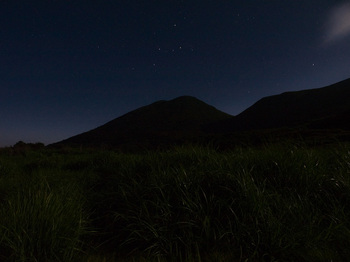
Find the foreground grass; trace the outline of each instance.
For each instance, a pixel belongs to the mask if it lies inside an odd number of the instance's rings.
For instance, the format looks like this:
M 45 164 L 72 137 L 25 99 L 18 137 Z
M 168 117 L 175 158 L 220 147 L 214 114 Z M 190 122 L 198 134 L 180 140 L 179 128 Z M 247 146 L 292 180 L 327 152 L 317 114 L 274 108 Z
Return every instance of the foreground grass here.
M 254 260 L 313 261 L 347 260 L 350 254 L 350 167 L 350 144 L 318 148 L 310 148 L 291 144 L 268 146 L 256 148 L 237 148 L 229 152 L 218 152 L 209 148 L 199 147 L 178 148 L 164 152 L 148 152 L 141 154 L 124 154 L 113 152 L 56 152 L 52 150 L 26 151 L 17 152 L 6 150 L 0 153 L 0 261 L 238 261 L 248 259 Z

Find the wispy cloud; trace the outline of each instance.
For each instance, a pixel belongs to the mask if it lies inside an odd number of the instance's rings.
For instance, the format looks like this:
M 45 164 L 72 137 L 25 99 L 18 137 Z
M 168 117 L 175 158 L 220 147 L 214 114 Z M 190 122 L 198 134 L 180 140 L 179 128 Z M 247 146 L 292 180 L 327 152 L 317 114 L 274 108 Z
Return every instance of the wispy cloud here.
M 325 35 L 324 44 L 330 44 L 340 40 L 349 35 L 350 35 L 350 2 L 346 2 L 338 5 L 331 9 L 326 25 L 325 30 L 326 30 Z

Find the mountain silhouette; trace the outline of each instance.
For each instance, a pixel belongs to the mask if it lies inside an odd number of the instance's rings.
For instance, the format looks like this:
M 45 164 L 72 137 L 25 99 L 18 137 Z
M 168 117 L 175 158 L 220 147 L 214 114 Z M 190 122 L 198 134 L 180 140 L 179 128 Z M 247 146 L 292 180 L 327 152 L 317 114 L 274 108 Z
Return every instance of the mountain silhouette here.
M 163 144 L 176 143 L 192 140 L 204 134 L 203 127 L 211 123 L 220 121 L 230 118 L 231 116 L 191 96 L 183 96 L 169 101 L 158 101 L 130 112 L 90 131 L 77 135 L 57 143 L 55 145 L 68 145 L 75 146 L 79 145 L 94 146 L 99 146 L 104 145 L 110 147 L 118 147 L 122 146 L 129 147 L 146 147 L 159 146 Z
M 297 127 L 310 128 L 334 128 L 349 129 L 350 97 L 350 79 L 348 79 L 326 87 L 292 92 L 288 92 L 263 98 L 247 109 L 238 115 L 229 119 L 223 121 L 217 125 L 216 129 L 221 131 L 226 129 L 226 132 L 254 130 L 282 128 L 293 128 Z M 210 127 L 215 130 L 215 127 Z
M 219 140 L 227 142 L 231 139 L 236 141 L 248 134 L 255 136 L 266 134 L 270 131 L 274 134 L 283 134 L 277 130 L 292 129 L 292 133 L 296 130 L 306 130 L 308 134 L 313 134 L 313 130 L 327 130 L 320 132 L 324 134 L 330 130 L 337 130 L 341 129 L 350 131 L 350 78 L 338 83 L 322 88 L 283 93 L 263 98 L 237 116 L 232 116 L 217 109 L 194 97 L 184 96 L 168 101 L 162 100 L 135 110 L 128 113 L 90 131 L 69 138 L 52 145 L 98 147 L 103 146 L 111 148 L 157 148 L 167 145 L 202 142 L 207 142 L 211 140 Z

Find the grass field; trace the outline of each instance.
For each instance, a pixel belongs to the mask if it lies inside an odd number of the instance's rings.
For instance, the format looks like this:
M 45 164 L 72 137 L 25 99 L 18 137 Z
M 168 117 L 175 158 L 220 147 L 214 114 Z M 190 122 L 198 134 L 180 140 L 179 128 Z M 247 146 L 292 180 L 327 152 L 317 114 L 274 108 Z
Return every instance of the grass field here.
M 350 256 L 350 145 L 346 143 L 319 147 L 311 147 L 296 143 L 250 147 L 237 147 L 229 151 L 219 151 L 206 147 L 178 147 L 171 150 L 159 152 L 152 151 L 135 154 L 130 154 L 107 151 L 58 150 L 42 148 L 35 150 L 6 148 L 0 151 L 0 261 L 87 261 L 91 262 L 114 261 L 316 261 L 346 261 Z

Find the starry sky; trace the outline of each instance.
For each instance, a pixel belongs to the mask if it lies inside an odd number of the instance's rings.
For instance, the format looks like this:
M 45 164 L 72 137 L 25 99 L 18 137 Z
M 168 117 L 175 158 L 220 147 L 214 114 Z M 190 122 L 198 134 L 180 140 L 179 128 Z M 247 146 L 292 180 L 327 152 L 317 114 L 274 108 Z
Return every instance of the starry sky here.
M 191 95 L 232 115 L 237 115 L 263 97 L 289 91 L 321 87 L 350 78 L 350 1 L 322 0 L 297 1 L 293 0 L 215 0 L 211 1 L 171 0 L 94 0 L 49 0 L 35 1 L 5 0 L 0 2 L 0 146 L 10 146 L 18 141 L 52 143 L 89 130 L 105 123 L 130 111 L 158 100 L 169 100 L 182 95 Z

